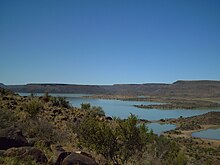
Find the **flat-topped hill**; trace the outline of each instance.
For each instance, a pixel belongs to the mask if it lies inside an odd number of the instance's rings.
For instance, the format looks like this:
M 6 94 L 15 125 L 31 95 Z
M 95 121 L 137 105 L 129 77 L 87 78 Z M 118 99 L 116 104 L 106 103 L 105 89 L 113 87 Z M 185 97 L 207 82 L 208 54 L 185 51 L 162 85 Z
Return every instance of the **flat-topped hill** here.
M 171 84 L 159 83 L 132 84 L 125 84 L 103 85 L 88 85 L 66 84 L 37 84 L 15 85 L 7 85 L 1 84 L 1 88 L 2 87 L 9 89 L 15 92 L 26 92 L 39 93 L 43 92 L 56 93 L 73 93 L 96 94 L 102 94 L 125 95 L 140 95 L 150 96 L 173 97 L 220 97 L 220 81 L 203 80 L 195 81 L 186 81 L 180 80 Z
M 93 94 L 101 94 L 108 93 L 106 90 L 97 85 L 85 85 L 67 84 L 29 84 L 25 85 L 10 85 L 6 86 L 7 88 L 15 92 L 40 93 L 48 92 L 51 93 L 76 93 Z
M 199 81 L 177 81 L 170 85 L 163 88 L 161 88 L 153 93 L 153 95 L 169 96 L 182 97 L 220 97 L 220 81 L 213 81 L 205 80 L 201 80 Z

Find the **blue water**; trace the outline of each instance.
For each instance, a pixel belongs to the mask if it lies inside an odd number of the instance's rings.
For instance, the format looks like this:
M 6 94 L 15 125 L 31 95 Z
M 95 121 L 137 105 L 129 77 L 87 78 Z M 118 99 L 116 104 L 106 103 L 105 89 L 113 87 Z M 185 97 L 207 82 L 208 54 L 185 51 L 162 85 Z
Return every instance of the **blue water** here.
M 157 104 L 152 102 L 130 101 L 112 100 L 102 99 L 84 98 L 81 96 L 88 96 L 85 94 L 51 94 L 49 95 L 55 96 L 59 96 L 64 97 L 75 107 L 80 107 L 82 103 L 89 103 L 93 106 L 101 106 L 105 112 L 107 116 L 112 116 L 119 117 L 123 119 L 128 117 L 131 113 L 137 115 L 139 119 L 155 120 L 171 118 L 177 118 L 181 116 L 184 117 L 188 117 L 203 114 L 212 111 L 220 111 L 220 110 L 213 109 L 189 110 L 174 109 L 170 110 L 147 109 L 143 109 L 135 107 L 132 105 L 142 104 L 146 105 L 153 104 Z M 31 94 L 29 93 L 18 93 L 23 96 L 27 96 Z M 39 93 L 34 95 L 39 96 L 45 95 L 43 93 Z
M 220 140 L 220 128 L 211 128 L 209 129 L 197 132 L 192 133 L 192 136 L 195 137 L 202 138 L 211 139 Z
M 159 135 L 164 132 L 172 130 L 176 128 L 176 126 L 172 124 L 167 124 L 153 123 L 149 123 L 151 124 L 147 124 L 148 129 L 151 130 L 152 129 L 155 134 Z
M 84 94 L 51 94 L 49 95 L 55 96 L 59 96 L 64 97 L 75 107 L 80 107 L 82 103 L 89 103 L 93 106 L 101 106 L 105 112 L 107 116 L 118 117 L 122 118 L 123 119 L 128 117 L 131 113 L 137 115 L 139 119 L 154 120 L 164 119 L 171 118 L 187 117 L 203 114 L 212 111 L 220 111 L 220 110 L 212 109 L 203 109 L 193 110 L 175 109 L 169 110 L 147 109 L 143 109 L 132 106 L 134 105 L 141 104 L 145 105 L 154 104 L 156 103 L 150 102 L 130 101 L 112 100 L 102 99 L 84 98 L 81 96 L 88 96 Z M 158 135 L 165 131 L 175 129 L 175 125 L 167 124 L 163 125 L 156 123 L 150 123 L 152 124 L 148 124 L 149 129 L 151 129 Z M 205 136 L 204 138 L 208 137 L 209 136 L 212 138 L 219 139 L 220 131 L 220 130 L 214 131 L 210 130 L 206 130 L 204 134 L 203 131 L 200 133 L 194 133 L 193 136 Z M 18 93 L 23 96 L 27 96 L 31 94 L 29 93 Z M 41 96 L 45 94 L 39 93 L 35 95 L 37 96 Z

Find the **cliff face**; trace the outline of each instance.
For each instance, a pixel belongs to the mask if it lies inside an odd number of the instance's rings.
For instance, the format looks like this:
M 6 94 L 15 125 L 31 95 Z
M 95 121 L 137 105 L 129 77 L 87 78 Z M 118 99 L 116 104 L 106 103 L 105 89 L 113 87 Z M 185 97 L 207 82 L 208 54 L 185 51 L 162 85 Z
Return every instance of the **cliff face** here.
M 142 84 L 126 84 L 104 85 L 86 85 L 64 84 L 38 84 L 16 85 L 8 85 L 0 84 L 4 88 L 10 89 L 15 92 L 24 92 L 41 93 L 45 92 L 54 93 L 73 93 L 96 94 L 106 94 L 129 95 L 139 95 L 156 96 L 179 97 L 220 97 L 220 81 L 214 81 L 202 80 L 200 81 L 177 81 L 172 84 L 158 84 L 154 83 Z

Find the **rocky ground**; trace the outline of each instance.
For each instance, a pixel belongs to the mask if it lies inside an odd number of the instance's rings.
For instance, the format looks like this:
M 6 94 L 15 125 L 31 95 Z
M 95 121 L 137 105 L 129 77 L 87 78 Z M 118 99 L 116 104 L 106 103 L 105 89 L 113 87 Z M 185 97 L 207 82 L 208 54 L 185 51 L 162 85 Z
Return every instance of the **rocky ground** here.
M 118 120 L 110 117 L 106 117 L 101 109 L 97 107 L 92 107 L 85 105 L 81 108 L 77 108 L 71 107 L 65 99 L 61 98 L 54 98 L 46 94 L 45 96 L 36 98 L 32 96 L 22 97 L 11 92 L 0 88 L 0 164 L 12 165 L 15 164 L 54 164 L 58 165 L 77 164 L 85 165 L 102 164 L 114 164 L 101 154 L 82 145 L 79 138 L 79 125 L 89 116 L 95 119 L 96 123 L 106 124 L 105 128 L 109 125 L 114 128 Z M 160 165 L 165 164 L 185 164 L 189 165 L 194 164 L 212 164 L 219 163 L 220 157 L 220 145 L 218 141 L 211 141 L 190 137 L 190 131 L 194 130 L 203 129 L 205 125 L 220 125 L 220 113 L 211 112 L 207 114 L 189 118 L 170 119 L 162 122 L 175 124 L 179 127 L 175 130 L 164 134 L 165 138 L 163 136 L 159 137 L 150 133 L 148 135 L 146 147 L 143 151 L 132 155 L 125 164 L 156 164 Z M 102 137 L 108 139 L 111 134 L 106 134 L 106 137 Z M 130 150 L 125 148 L 124 153 Z M 138 120 L 142 123 L 147 121 Z M 122 141 L 117 142 L 120 146 Z M 126 126 L 122 131 L 126 131 Z M 134 137 L 129 140 L 132 142 Z M 119 121 L 123 124 L 124 121 Z M 93 131 L 92 128 L 88 131 Z M 98 137 L 97 141 L 101 140 Z M 120 138 L 120 136 L 115 139 Z
M 220 141 L 218 140 L 205 139 L 192 137 L 192 133 L 195 132 L 215 127 L 220 127 L 220 112 L 210 112 L 205 114 L 191 117 L 174 119 L 169 119 L 162 121 L 165 123 L 169 123 L 174 124 L 178 127 L 175 130 L 169 131 L 163 134 L 174 141 L 175 141 L 179 144 L 181 144 L 183 148 L 185 148 L 187 157 L 190 157 L 190 161 L 191 161 L 196 164 L 202 163 L 205 159 L 207 160 L 207 164 L 213 164 L 212 160 L 218 164 L 220 160 Z
M 28 97 L 23 97 L 16 95 L 9 91 L 0 89 L 0 160 L 0 164 L 12 165 L 15 164 L 57 164 L 55 165 L 64 164 L 89 164 L 93 165 L 97 164 L 91 152 L 87 151 L 86 152 L 77 146 L 77 141 L 76 134 L 73 133 L 73 126 L 77 124 L 86 114 L 86 111 L 71 107 L 65 102 L 53 102 L 58 104 L 56 105 L 52 105 L 53 103 L 47 99 L 50 97 L 33 98 L 32 96 Z M 38 101 L 29 106 L 30 110 L 38 107 L 40 111 L 37 115 L 33 112 L 27 112 L 24 108 L 28 108 L 27 103 L 31 102 L 36 99 Z M 106 120 L 104 116 L 102 120 Z M 40 105 L 36 104 L 40 102 Z

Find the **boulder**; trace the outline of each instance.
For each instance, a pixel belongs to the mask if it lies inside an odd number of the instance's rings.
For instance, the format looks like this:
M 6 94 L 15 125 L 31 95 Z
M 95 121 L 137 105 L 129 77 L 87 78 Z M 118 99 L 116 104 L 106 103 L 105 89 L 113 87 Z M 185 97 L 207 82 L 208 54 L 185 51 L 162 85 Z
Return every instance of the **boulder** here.
M 55 165 L 62 165 L 63 160 L 69 155 L 72 153 L 70 152 L 66 152 L 63 148 L 62 146 L 58 145 L 56 146 L 51 146 L 51 149 L 56 156 L 57 158 L 55 162 Z
M 38 163 L 46 163 L 47 161 L 47 159 L 44 153 L 40 150 L 34 147 L 21 147 L 17 148 L 11 148 L 7 150 L 4 152 L 4 156 L 9 157 L 14 157 L 25 160 L 25 159 L 29 158 L 29 159 L 37 161 L 35 162 Z
M 0 150 L 4 150 L 8 149 L 12 147 L 18 147 L 27 146 L 28 144 L 27 140 L 26 139 L 23 135 L 21 130 L 14 128 L 6 128 L 8 129 L 4 129 L 0 130 Z
M 64 151 L 60 152 L 55 163 L 55 165 L 62 165 L 63 161 L 67 156 L 71 154 L 71 152 L 67 152 Z
M 73 152 L 64 159 L 62 165 L 98 165 L 95 161 L 95 160 L 85 154 L 77 153 Z

